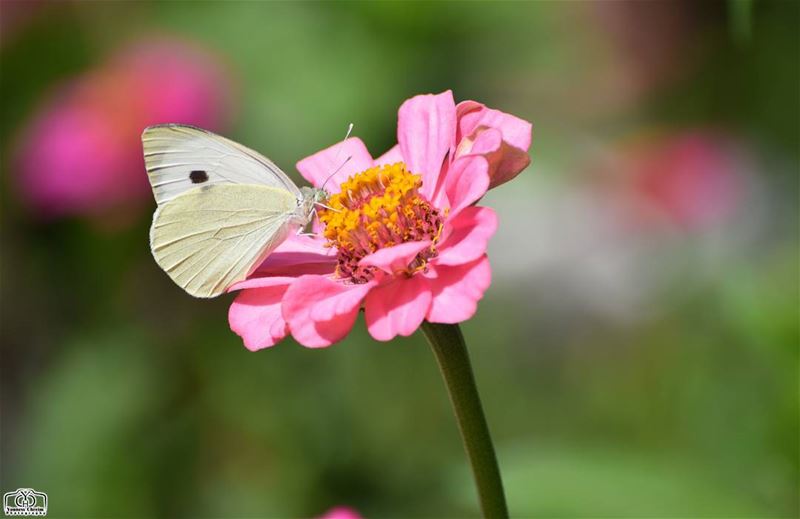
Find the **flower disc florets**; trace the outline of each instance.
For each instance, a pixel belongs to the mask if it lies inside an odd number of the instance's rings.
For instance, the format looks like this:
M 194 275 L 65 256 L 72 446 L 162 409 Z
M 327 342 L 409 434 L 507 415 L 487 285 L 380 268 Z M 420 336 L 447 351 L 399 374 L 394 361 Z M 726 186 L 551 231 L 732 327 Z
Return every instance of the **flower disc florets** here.
M 350 177 L 341 186 L 340 192 L 331 196 L 327 204 L 330 208 L 320 212 L 320 219 L 325 226 L 324 235 L 329 245 L 337 248 L 337 275 L 354 283 L 364 283 L 372 279 L 375 273 L 375 267 L 359 265 L 359 260 L 380 249 L 411 241 L 431 240 L 432 246 L 419 253 L 404 271 L 408 275 L 426 268 L 428 260 L 436 255 L 435 245 L 443 223 L 442 215 L 419 192 L 422 182 L 421 177 L 408 172 L 404 163 L 400 162 L 395 164 L 373 167 Z

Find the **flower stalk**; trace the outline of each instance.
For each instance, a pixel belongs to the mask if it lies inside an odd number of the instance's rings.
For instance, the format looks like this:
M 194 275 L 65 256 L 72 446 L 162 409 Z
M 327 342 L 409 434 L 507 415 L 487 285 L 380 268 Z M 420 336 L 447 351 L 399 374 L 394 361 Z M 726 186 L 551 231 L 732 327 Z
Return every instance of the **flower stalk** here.
M 464 338 L 458 324 L 442 324 L 423 321 L 422 329 L 436 357 L 447 388 L 461 434 L 465 450 L 469 459 L 478 493 L 483 516 L 487 518 L 509 518 L 499 469 L 492 441 L 480 400 Z

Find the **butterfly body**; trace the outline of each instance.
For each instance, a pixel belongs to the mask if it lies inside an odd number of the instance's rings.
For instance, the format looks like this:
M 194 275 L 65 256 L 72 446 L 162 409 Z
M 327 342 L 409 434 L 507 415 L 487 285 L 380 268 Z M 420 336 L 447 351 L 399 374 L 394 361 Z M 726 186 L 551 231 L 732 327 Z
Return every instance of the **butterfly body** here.
M 304 227 L 313 219 L 313 213 L 316 205 L 321 204 L 329 198 L 329 193 L 323 189 L 315 188 L 301 187 L 301 195 L 298 201 L 298 205 L 294 216 L 297 223 Z
M 146 128 L 142 136 L 146 167 L 157 204 L 150 233 L 151 250 L 158 264 L 178 285 L 195 297 L 215 297 L 251 274 L 271 252 L 291 234 L 303 228 L 313 219 L 314 207 L 328 197 L 324 190 L 305 187 L 299 188 L 269 159 L 232 141 L 201 129 L 182 125 L 160 125 Z

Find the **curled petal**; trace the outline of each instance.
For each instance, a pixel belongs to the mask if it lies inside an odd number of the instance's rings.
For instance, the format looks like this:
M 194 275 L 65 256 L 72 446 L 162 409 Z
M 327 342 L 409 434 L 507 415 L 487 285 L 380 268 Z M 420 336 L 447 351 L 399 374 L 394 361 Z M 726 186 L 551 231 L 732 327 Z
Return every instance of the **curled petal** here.
M 474 115 L 487 108 L 483 104 L 472 100 L 466 100 L 458 103 L 456 107 L 457 121 L 457 133 L 456 135 L 457 143 L 464 139 L 465 135 L 469 135 L 474 129 L 474 125 L 470 124 L 476 116 Z M 470 114 L 473 114 L 471 119 L 464 121 L 465 116 Z
M 481 104 L 474 101 L 466 101 L 459 104 L 457 108 L 458 126 L 458 135 L 460 140 L 470 135 L 480 127 L 495 128 L 502 133 L 503 141 L 512 146 L 527 152 L 531 145 L 532 126 L 529 122 L 498 110 L 488 108 Z
M 231 329 L 243 339 L 246 348 L 253 351 L 273 346 L 287 335 L 287 327 L 281 311 L 281 301 L 293 278 L 271 278 L 270 283 L 263 283 L 260 287 L 242 291 L 234 300 L 230 307 L 228 316 Z
M 354 174 L 373 167 L 373 160 L 364 143 L 358 137 L 352 137 L 303 159 L 297 163 L 296 167 L 306 180 L 316 187 L 322 187 L 325 183 L 325 189 L 332 193 L 337 192 L 341 183 Z
M 371 266 L 379 268 L 390 274 L 407 269 L 410 262 L 423 250 L 431 246 L 431 241 L 426 240 L 417 242 L 407 242 L 390 247 L 384 248 L 366 256 L 359 261 L 360 266 Z
M 369 333 L 377 340 L 388 341 L 398 335 L 409 336 L 420 326 L 431 304 L 431 292 L 426 278 L 418 274 L 408 278 L 398 277 L 388 283 L 375 288 L 365 297 L 365 317 Z
M 399 144 L 393 147 L 375 160 L 375 165 L 387 165 L 396 163 L 404 161 L 403 156 Z
M 498 223 L 496 214 L 492 208 L 472 206 L 464 209 L 454 218 L 447 223 L 445 230 L 446 234 L 438 247 L 439 253 L 435 260 L 437 265 L 459 265 L 474 261 L 485 254 L 489 240 L 496 230 Z
M 481 156 L 466 156 L 457 159 L 452 163 L 445 179 L 444 189 L 449 202 L 451 218 L 462 209 L 472 204 L 478 200 L 486 193 L 490 184 L 487 161 Z
M 282 312 L 294 338 L 303 345 L 310 348 L 326 347 L 344 338 L 349 332 L 355 322 L 362 299 L 374 285 L 369 283 L 358 285 L 347 285 L 336 282 L 325 276 L 308 275 L 298 278 L 286 292 L 283 302 Z
M 480 127 L 479 129 L 459 141 L 456 153 L 456 157 L 472 154 L 485 156 L 493 153 L 499 150 L 503 142 L 502 137 L 502 133 L 496 129 L 484 127 Z
M 488 257 L 485 255 L 471 263 L 455 266 L 443 266 L 437 265 L 426 274 L 432 293 L 431 305 L 426 317 L 430 322 L 447 323 L 459 323 L 471 318 L 477 310 L 477 303 L 483 296 L 491 281 L 491 272 Z
M 440 94 L 418 95 L 404 102 L 398 111 L 398 141 L 402 155 L 410 171 L 421 175 L 423 183 L 421 191 L 429 200 L 433 195 L 444 160 L 454 150 L 456 126 L 456 112 L 452 92 L 448 90 Z
M 531 142 L 532 125 L 528 122 L 497 110 L 490 109 L 472 100 L 458 104 L 458 149 L 456 156 L 471 154 L 480 154 L 486 157 L 489 164 L 490 189 L 495 187 L 512 179 L 529 165 L 530 158 L 527 152 Z M 497 141 L 496 132 L 500 132 L 501 142 Z
M 489 173 L 491 180 L 489 190 L 511 180 L 526 168 L 531 162 L 530 157 L 527 152 L 509 145 L 504 141 L 498 151 L 485 155 L 489 163 Z

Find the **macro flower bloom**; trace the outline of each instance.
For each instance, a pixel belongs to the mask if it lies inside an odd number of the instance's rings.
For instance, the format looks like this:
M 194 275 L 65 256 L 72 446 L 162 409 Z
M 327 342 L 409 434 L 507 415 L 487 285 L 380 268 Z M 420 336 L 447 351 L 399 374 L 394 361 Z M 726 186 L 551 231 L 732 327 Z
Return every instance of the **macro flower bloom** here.
M 321 188 L 333 171 L 338 170 L 327 183 L 331 196 L 320 211 L 317 237 L 295 236 L 280 245 L 248 279 L 231 287 L 241 291 L 229 308 L 230 327 L 243 338 L 246 348 L 254 350 L 272 346 L 289 334 L 306 347 L 326 347 L 344 338 L 352 327 L 360 309 L 364 309 L 367 328 L 373 338 L 384 341 L 412 334 L 424 320 L 439 323 L 458 323 L 471 318 L 492 277 L 486 247 L 498 224 L 493 209 L 474 205 L 490 188 L 512 179 L 527 166 L 531 134 L 531 123 L 472 101 L 455 104 L 450 91 L 435 95 L 419 95 L 404 102 L 398 112 L 398 144 L 374 160 L 361 140 L 353 137 L 298 162 L 297 169 L 313 185 Z M 340 169 L 343 157 L 350 158 Z
M 22 133 L 17 151 L 18 187 L 23 198 L 40 216 L 51 217 L 74 215 L 104 216 L 144 206 L 150 196 L 139 140 L 142 130 L 149 125 L 179 120 L 185 123 L 216 129 L 225 124 L 229 113 L 229 84 L 224 69 L 211 55 L 187 43 L 170 40 L 154 40 L 143 44 L 137 44 L 111 56 L 104 64 L 59 87 L 43 104 Z

